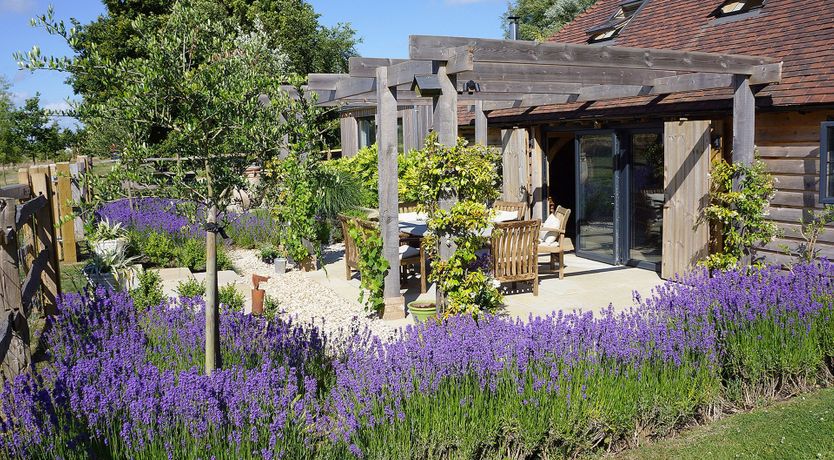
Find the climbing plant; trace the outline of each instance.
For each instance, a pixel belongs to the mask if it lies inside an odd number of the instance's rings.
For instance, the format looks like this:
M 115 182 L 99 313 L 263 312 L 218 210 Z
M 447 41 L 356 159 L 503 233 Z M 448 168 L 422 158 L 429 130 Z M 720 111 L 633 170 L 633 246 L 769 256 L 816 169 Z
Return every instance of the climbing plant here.
M 757 265 L 761 262 L 753 259 L 755 247 L 771 241 L 778 233 L 777 226 L 767 218 L 767 209 L 774 194 L 773 178 L 767 173 L 764 162 L 757 160 L 751 165 L 741 163 L 731 164 L 719 159 L 713 166 L 711 189 L 709 195 L 709 204 L 704 215 L 711 223 L 720 225 L 723 242 L 723 248 L 702 261 L 701 265 L 714 269 L 726 270 L 737 266 L 746 261 Z
M 491 275 L 490 265 L 486 255 L 480 255 L 480 250 L 488 244 L 488 238 L 483 236 L 490 225 L 491 213 L 485 204 L 497 197 L 500 178 L 498 174 L 500 155 L 496 150 L 479 145 L 470 145 L 462 138 L 452 147 L 443 146 L 434 133 L 429 135 L 422 150 L 416 154 L 416 166 L 405 176 L 415 190 L 421 209 L 428 214 L 428 231 L 425 244 L 432 261 L 432 269 L 429 280 L 436 283 L 445 294 L 447 303 L 443 310 L 445 316 L 461 314 L 477 314 L 482 311 L 493 311 L 502 304 L 503 299 Z M 447 239 L 456 249 L 448 260 L 441 260 L 438 253 L 442 239 Z M 440 201 L 451 197 L 457 198 L 457 202 L 447 210 L 441 209 Z
M 361 226 L 355 219 L 350 219 L 348 227 L 349 236 L 356 242 L 358 259 L 357 263 L 361 278 L 361 285 L 359 301 L 365 305 L 367 310 L 381 314 L 384 308 L 384 276 L 389 269 L 389 265 L 384 255 L 382 237 L 379 231 Z

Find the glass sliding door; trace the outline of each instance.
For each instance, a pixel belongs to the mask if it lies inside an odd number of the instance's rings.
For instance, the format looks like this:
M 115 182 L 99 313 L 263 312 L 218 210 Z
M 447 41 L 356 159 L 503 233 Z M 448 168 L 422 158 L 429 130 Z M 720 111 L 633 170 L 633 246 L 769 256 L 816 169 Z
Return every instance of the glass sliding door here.
M 618 246 L 617 241 L 619 233 L 617 229 L 617 187 L 618 175 L 616 169 L 617 164 L 615 155 L 618 150 L 616 137 L 613 131 L 581 134 L 577 135 L 576 145 L 577 159 L 577 240 L 576 251 L 578 256 L 611 264 L 618 263 Z
M 662 134 L 658 132 L 635 132 L 630 134 L 630 173 L 629 252 L 628 256 L 631 264 L 650 269 L 658 269 L 662 259 L 662 239 L 664 196 L 664 155 Z

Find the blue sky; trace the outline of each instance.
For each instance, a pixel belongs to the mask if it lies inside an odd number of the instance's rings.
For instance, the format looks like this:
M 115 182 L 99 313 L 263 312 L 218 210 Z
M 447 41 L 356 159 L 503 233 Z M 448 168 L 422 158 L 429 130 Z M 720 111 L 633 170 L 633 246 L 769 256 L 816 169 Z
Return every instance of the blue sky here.
M 502 33 L 500 18 L 506 9 L 506 0 L 418 0 L 414 1 L 394 0 L 308 0 L 321 15 L 321 23 L 329 26 L 341 22 L 350 22 L 363 41 L 358 47 L 359 54 L 368 57 L 406 58 L 408 51 L 408 36 L 413 34 L 466 36 L 498 39 Z M 16 104 L 40 91 L 44 107 L 58 110 L 66 106 L 66 98 L 73 98 L 72 89 L 63 83 L 65 76 L 52 72 L 38 72 L 34 74 L 18 70 L 12 56 L 15 51 L 28 51 L 34 45 L 39 45 L 44 55 L 64 55 L 70 52 L 63 42 L 28 24 L 33 16 L 44 13 L 50 3 L 54 6 L 56 17 L 62 19 L 77 18 L 83 23 L 89 22 L 105 11 L 99 0 L 0 0 L 0 72 L 11 84 Z M 64 120 L 62 124 L 71 125 L 70 121 Z

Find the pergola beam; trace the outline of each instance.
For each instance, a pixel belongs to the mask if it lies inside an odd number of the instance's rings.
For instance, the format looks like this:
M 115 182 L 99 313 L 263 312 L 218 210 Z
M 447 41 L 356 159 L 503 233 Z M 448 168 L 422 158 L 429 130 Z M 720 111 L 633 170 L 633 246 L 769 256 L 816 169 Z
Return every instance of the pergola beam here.
M 409 55 L 411 59 L 442 59 L 449 49 L 464 46 L 472 47 L 476 62 L 494 62 L 524 64 L 545 64 L 567 66 L 575 66 L 662 70 L 689 72 L 708 72 L 753 75 L 759 66 L 778 63 L 776 59 L 740 55 L 657 49 L 632 48 L 628 47 L 583 45 L 562 43 L 500 40 L 471 38 L 415 35 L 409 38 Z
M 387 67 L 401 63 L 406 61 L 406 59 L 374 58 L 352 57 L 349 60 L 349 75 L 357 77 L 365 77 L 376 78 L 376 67 Z
M 679 92 L 695 91 L 718 88 L 726 88 L 732 86 L 733 76 L 728 74 L 702 73 L 695 73 L 671 77 L 667 77 L 655 79 L 652 83 L 653 88 L 652 94 L 669 94 Z
M 553 82 L 525 81 L 482 81 L 474 80 L 477 85 L 479 91 L 491 93 L 515 93 L 558 94 L 578 94 L 583 85 L 579 83 Z M 461 92 L 466 92 L 465 86 L 468 81 L 459 82 L 459 87 Z
M 580 91 L 577 101 L 582 102 L 594 101 L 632 97 L 650 94 L 652 88 L 641 85 L 594 85 L 583 87 Z
M 643 85 L 658 78 L 674 76 L 679 72 L 663 70 L 618 68 L 614 67 L 566 66 L 558 65 L 524 64 L 482 62 L 475 60 L 473 71 L 458 73 L 458 80 L 462 82 L 470 80 L 478 81 L 509 82 L 535 82 L 539 84 L 546 82 L 555 83 L 568 83 L 584 85 L 599 84 L 612 84 Z

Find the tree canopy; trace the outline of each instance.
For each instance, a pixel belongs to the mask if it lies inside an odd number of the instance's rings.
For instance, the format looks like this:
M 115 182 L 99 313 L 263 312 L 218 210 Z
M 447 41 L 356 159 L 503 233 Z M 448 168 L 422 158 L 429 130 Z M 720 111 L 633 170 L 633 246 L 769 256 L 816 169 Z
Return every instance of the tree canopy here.
M 542 41 L 546 40 L 575 18 L 594 4 L 597 0 L 513 0 L 509 2 L 505 17 L 514 16 L 520 17 L 520 22 L 518 38 L 524 40 L 533 40 Z M 509 37 L 508 24 L 504 21 L 505 38 Z
M 319 16 L 310 4 L 303 0 L 212 0 L 215 19 L 227 18 L 247 32 L 253 31 L 257 19 L 267 33 L 268 45 L 272 48 L 280 48 L 287 57 L 288 71 L 303 75 L 316 72 L 346 72 L 348 58 L 356 54 L 355 47 L 358 41 L 350 24 L 339 24 L 333 27 L 322 26 L 319 22 Z M 142 37 L 132 25 L 134 20 L 141 19 L 149 30 L 163 26 L 175 3 L 168 0 L 102 0 L 107 12 L 88 24 L 72 23 L 77 32 L 71 46 L 81 64 L 95 52 L 101 58 L 117 62 L 127 59 L 147 57 Z M 99 102 L 108 98 L 119 87 L 101 86 L 100 80 L 85 73 L 74 73 L 68 78 L 75 91 L 89 101 Z

